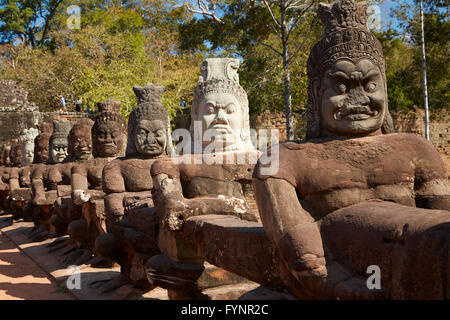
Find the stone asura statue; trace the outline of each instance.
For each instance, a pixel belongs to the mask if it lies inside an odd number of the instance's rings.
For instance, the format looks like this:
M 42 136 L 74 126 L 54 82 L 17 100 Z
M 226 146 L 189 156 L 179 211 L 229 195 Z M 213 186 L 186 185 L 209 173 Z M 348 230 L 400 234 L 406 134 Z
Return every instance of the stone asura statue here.
M 78 163 L 72 167 L 72 173 L 71 180 L 73 205 L 78 207 L 83 206 L 81 211 L 82 217 L 75 215 L 65 220 L 70 223 L 68 231 L 72 238 L 88 249 L 93 249 L 95 239 L 104 229 L 104 218 L 103 202 L 104 194 L 102 190 L 102 174 L 104 167 L 110 163 L 114 159 L 125 155 L 127 138 L 127 124 L 125 119 L 120 113 L 121 101 L 110 101 L 97 104 L 99 113 L 91 130 L 92 134 L 92 144 L 93 146 L 92 153 L 95 157 L 90 159 L 86 158 L 78 157 Z M 87 149 L 91 146 L 86 144 L 85 151 L 87 156 Z
M 34 144 L 34 158 L 33 163 L 37 164 L 44 163 L 48 163 L 49 153 L 49 143 L 53 128 L 51 123 L 45 123 L 38 127 L 39 133 L 35 139 Z
M 38 129 L 31 128 L 29 129 L 24 129 L 20 138 L 21 142 L 22 163 L 20 167 L 11 168 L 10 175 L 10 206 L 14 211 L 13 218 L 31 218 L 30 211 L 25 217 L 23 210 L 24 207 L 31 198 L 31 173 L 35 165 L 33 163 L 34 159 L 35 139 L 39 133 Z M 29 205 L 27 209 L 32 209 Z
M 49 140 L 49 152 L 46 164 L 38 164 L 34 169 L 32 173 L 32 191 L 33 219 L 38 223 L 48 228 L 50 219 L 52 212 L 54 203 L 58 196 L 58 185 L 70 185 L 70 167 L 63 163 L 69 155 L 67 137 L 71 128 L 71 123 L 67 120 L 54 120 L 52 134 Z
M 9 144 L 4 146 L 3 153 L 3 164 L 0 168 L 0 210 L 1 208 L 4 214 L 8 208 L 9 210 L 8 201 L 7 201 L 9 194 L 9 174 L 11 161 L 10 160 L 10 155 L 11 147 Z
M 201 148 L 192 147 L 192 152 L 208 153 L 222 151 L 238 151 L 253 150 L 254 148 L 251 142 L 249 122 L 249 110 L 247 94 L 244 89 L 240 86 L 238 71 L 240 64 L 239 60 L 226 58 L 211 58 L 205 60 L 201 67 L 201 74 L 194 92 L 194 98 L 191 113 L 192 117 L 191 128 L 191 135 L 194 139 L 194 142 L 201 142 Z
M 205 264 L 204 259 L 197 254 L 195 248 L 179 234 L 187 220 L 193 216 L 218 214 L 235 216 L 243 220 L 257 221 L 257 213 L 250 208 L 249 203 L 253 198 L 253 191 L 251 187 L 251 177 L 254 165 L 259 155 L 250 142 L 248 106 L 247 95 L 240 85 L 237 70 L 240 63 L 234 59 L 207 59 L 201 66 L 202 73 L 194 95 L 191 130 L 196 140 L 195 126 L 201 122 L 203 139 L 208 129 L 216 130 L 211 134 L 215 137 L 213 143 L 208 137 L 202 140 L 200 151 L 205 154 L 185 154 L 180 162 L 173 159 L 160 160 L 153 165 L 152 172 L 154 186 L 153 195 L 157 212 L 162 223 L 159 236 L 159 243 L 162 253 L 150 259 L 147 265 L 150 283 L 169 289 L 170 299 L 209 299 L 202 291 L 207 287 L 214 287 L 227 284 L 226 280 L 234 278 L 225 271 Z M 208 161 L 222 156 L 222 162 Z M 255 161 L 252 165 L 250 160 L 253 155 Z M 221 274 L 223 278 L 217 279 L 216 274 Z M 239 162 L 239 155 L 244 161 Z M 198 280 L 207 278 L 209 281 Z
M 94 124 L 92 120 L 86 118 L 78 121 L 71 129 L 67 137 L 68 145 L 67 149 L 68 155 L 65 161 L 58 165 L 51 167 L 54 175 L 58 175 L 59 171 L 65 178 L 59 179 L 59 183 L 57 189 L 57 198 L 53 200 L 54 210 L 49 222 L 50 231 L 54 234 L 60 236 L 66 234 L 68 224 L 73 220 L 73 216 L 81 216 L 81 208 L 73 206 L 71 194 L 72 188 L 72 171 L 73 167 L 85 161 L 92 159 L 92 144 L 91 130 Z
M 22 162 L 22 166 L 25 166 L 29 164 L 32 164 L 34 160 L 35 138 L 37 137 L 39 133 L 38 129 L 32 128 L 28 129 L 25 129 L 22 134 L 22 151 L 23 157 Z
M 307 140 L 296 143 L 289 142 L 280 146 L 279 172 L 269 176 L 261 173 L 262 163 L 255 168 L 254 177 L 255 193 L 261 218 L 267 235 L 279 252 L 283 262 L 296 280 L 285 285 L 300 298 L 319 299 L 450 299 L 448 285 L 450 277 L 448 259 L 450 239 L 450 210 L 447 174 L 439 154 L 429 142 L 412 134 L 393 134 L 388 108 L 384 58 L 380 43 L 366 26 L 368 2 L 356 2 L 352 0 L 339 0 L 331 5 L 323 4 L 319 5 L 319 14 L 324 26 L 322 40 L 313 47 L 308 63 L 309 91 Z M 373 270 L 380 270 L 381 287 L 369 290 L 367 281 Z
M 139 287 L 147 290 L 150 289 L 146 276 L 144 265 L 146 260 L 151 256 L 160 253 L 157 242 L 158 230 L 158 218 L 154 211 L 151 191 L 153 187 L 150 171 L 152 165 L 156 159 L 164 158 L 171 154 L 172 147 L 169 116 L 162 104 L 161 99 L 164 88 L 150 84 L 143 87 L 136 86 L 133 88 L 138 100 L 138 105 L 129 116 L 127 156 L 113 161 L 103 169 L 103 190 L 106 194 L 105 199 L 106 231 L 100 231 L 95 243 L 95 253 L 120 264 L 122 276 L 113 280 L 102 289 L 106 291 L 119 286 L 128 281 Z

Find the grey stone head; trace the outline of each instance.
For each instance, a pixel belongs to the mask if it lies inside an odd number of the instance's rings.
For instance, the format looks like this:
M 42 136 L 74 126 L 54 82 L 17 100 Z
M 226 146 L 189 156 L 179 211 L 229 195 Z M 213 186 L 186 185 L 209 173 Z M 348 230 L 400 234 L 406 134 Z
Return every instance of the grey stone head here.
M 71 123 L 67 120 L 53 120 L 53 129 L 52 134 L 50 138 L 49 145 L 49 153 L 48 162 L 51 164 L 61 163 L 67 158 L 68 154 L 68 142 L 67 138 L 71 128 Z
M 319 15 L 324 26 L 322 38 L 312 49 L 307 65 L 308 73 L 308 111 L 307 138 L 314 138 L 329 134 L 339 136 L 351 136 L 371 134 L 380 130 L 384 133 L 393 132 L 392 119 L 388 110 L 385 65 L 381 44 L 378 40 L 370 31 L 367 26 L 368 15 L 367 10 L 369 6 L 369 2 L 356 2 L 352 0 L 338 0 L 332 4 L 319 4 Z
M 22 133 L 21 139 L 22 141 L 22 166 L 29 165 L 27 164 L 32 164 L 34 160 L 34 155 L 35 139 L 38 135 L 39 133 L 38 129 L 32 128 L 28 129 L 24 129 Z
M 138 155 L 147 158 L 153 158 L 170 155 L 173 147 L 171 137 L 170 117 L 167 111 L 162 104 L 162 95 L 165 88 L 162 86 L 156 86 L 150 83 L 145 86 L 134 86 L 133 90 L 136 95 L 138 101 L 138 105 L 131 113 L 129 117 L 128 135 L 127 156 L 134 156 Z
M 225 150 L 244 150 L 253 149 L 250 138 L 249 109 L 247 93 L 240 85 L 238 71 L 240 64 L 239 60 L 227 58 L 211 58 L 205 60 L 201 67 L 201 74 L 194 92 L 194 98 L 191 112 L 192 116 L 191 129 L 191 136 L 195 134 L 194 125 L 201 123 L 202 127 L 202 137 L 196 137 L 196 139 L 203 138 L 203 133 L 207 130 L 215 130 L 217 137 L 225 146 Z M 203 147 L 206 147 L 210 142 L 206 141 L 202 141 Z

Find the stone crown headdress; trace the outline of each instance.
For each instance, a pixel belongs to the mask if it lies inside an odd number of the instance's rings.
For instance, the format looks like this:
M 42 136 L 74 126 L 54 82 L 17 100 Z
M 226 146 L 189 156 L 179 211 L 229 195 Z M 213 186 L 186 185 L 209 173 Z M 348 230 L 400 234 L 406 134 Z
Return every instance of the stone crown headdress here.
M 67 139 L 67 137 L 70 131 L 71 127 L 71 122 L 68 120 L 54 120 L 53 123 L 53 131 L 49 141 L 53 141 L 55 139 Z
M 156 86 L 149 82 L 147 85 L 142 87 L 138 86 L 134 86 L 133 89 L 138 101 L 137 107 L 130 113 L 129 120 L 128 133 L 127 156 L 138 154 L 135 144 L 135 140 L 136 130 L 139 121 L 144 120 L 150 120 L 148 121 L 158 120 L 162 121 L 166 129 L 167 141 L 166 154 L 170 155 L 172 151 L 171 128 L 169 115 L 162 103 L 162 95 L 165 89 L 165 86 Z
M 108 123 L 115 122 L 122 126 L 127 126 L 125 118 L 121 115 L 120 111 L 121 103 L 120 101 L 113 101 L 109 100 L 105 102 L 98 102 L 97 105 L 98 113 L 96 117 L 95 122 L 93 129 L 94 131 L 100 124 L 104 123 Z
M 338 0 L 332 4 L 319 4 L 318 14 L 324 26 L 322 38 L 313 48 L 308 63 L 308 75 L 313 76 L 320 75 L 339 59 L 344 58 L 348 58 L 352 60 L 358 60 L 362 58 L 367 58 L 373 61 L 384 70 L 384 59 L 381 45 L 377 38 L 371 33 L 367 26 L 368 16 L 367 10 L 370 5 L 370 2 L 361 2 L 357 3 L 353 0 Z
M 204 61 L 200 69 L 202 74 L 199 78 L 197 85 L 194 92 L 193 111 L 196 115 L 200 100 L 207 94 L 212 92 L 219 93 L 229 93 L 235 95 L 236 97 L 244 108 L 248 109 L 248 99 L 246 91 L 241 86 L 239 82 L 239 77 L 238 70 L 240 66 L 240 62 L 238 59 L 222 58 L 209 58 Z
M 241 139 L 251 147 L 250 136 L 249 105 L 247 93 L 242 87 L 239 82 L 239 77 L 238 70 L 240 66 L 240 62 L 238 59 L 226 58 L 210 58 L 203 61 L 200 70 L 201 70 L 201 74 L 194 92 L 194 98 L 191 112 L 192 116 L 191 125 L 191 134 L 194 134 L 194 121 L 198 120 L 200 116 L 198 110 L 200 102 L 206 94 L 213 92 L 214 93 L 229 93 L 234 95 L 241 104 L 242 112 L 242 120 Z
M 313 101 L 312 87 L 314 82 L 322 76 L 324 71 L 328 70 L 337 60 L 345 58 L 355 62 L 361 59 L 366 58 L 372 61 L 376 65 L 380 67 L 381 73 L 385 82 L 385 64 L 382 47 L 379 41 L 370 31 L 367 26 L 368 16 L 367 10 L 371 3 L 365 1 L 356 3 L 354 0 L 338 0 L 331 4 L 320 3 L 318 9 L 318 14 L 324 26 L 322 38 L 312 49 L 307 63 L 308 85 L 307 138 L 314 138 L 319 136 L 321 131 L 320 126 L 320 119 L 318 103 Z M 387 110 L 382 129 L 384 133 L 394 132 L 391 114 Z

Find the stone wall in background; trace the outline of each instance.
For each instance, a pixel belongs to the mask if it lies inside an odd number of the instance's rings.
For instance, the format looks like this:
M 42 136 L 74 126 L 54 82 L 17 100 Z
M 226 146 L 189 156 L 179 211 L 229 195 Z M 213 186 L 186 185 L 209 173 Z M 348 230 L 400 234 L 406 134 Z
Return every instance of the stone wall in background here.
M 37 111 L 40 109 L 33 103 L 28 101 L 28 92 L 24 89 L 18 86 L 15 81 L 9 80 L 0 80 L 0 110 L 7 111 L 21 110 L 22 111 Z
M 70 120 L 74 124 L 82 118 L 91 117 L 92 119 L 95 115 L 84 113 L 62 112 L 40 112 L 36 111 L 32 112 L 28 111 L 21 111 L 16 109 L 12 110 L 0 109 L 0 145 L 8 144 L 11 139 L 18 138 L 24 129 L 33 128 L 37 128 L 37 126 L 43 123 L 50 123 L 54 120 Z

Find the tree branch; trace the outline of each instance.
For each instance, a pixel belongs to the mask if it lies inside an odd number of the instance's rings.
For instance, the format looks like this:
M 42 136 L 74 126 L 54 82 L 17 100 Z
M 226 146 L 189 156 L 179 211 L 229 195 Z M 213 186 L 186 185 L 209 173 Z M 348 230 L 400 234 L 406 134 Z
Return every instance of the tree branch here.
M 266 1 L 268 0 L 263 0 L 264 3 L 269 11 L 269 12 L 273 19 L 275 23 L 278 27 L 281 27 L 281 22 L 277 20 L 271 8 L 270 9 L 270 4 Z
M 312 0 L 309 5 L 308 5 L 303 9 L 301 13 L 296 14 L 296 16 L 292 23 L 291 22 L 287 33 L 287 38 L 288 40 L 290 35 L 296 27 L 299 21 L 312 7 L 314 3 L 314 0 Z
M 270 49 L 282 57 L 283 55 L 282 53 L 273 47 L 272 46 L 260 41 L 256 40 L 257 43 L 266 47 Z
M 197 4 L 199 9 L 195 9 L 190 3 L 184 2 L 183 5 L 190 12 L 196 14 L 202 14 L 205 19 L 210 18 L 215 21 L 221 24 L 225 24 L 224 23 L 221 19 L 217 17 L 215 12 L 216 8 L 216 4 L 214 0 L 209 0 L 210 5 L 209 5 L 203 0 L 197 0 Z

